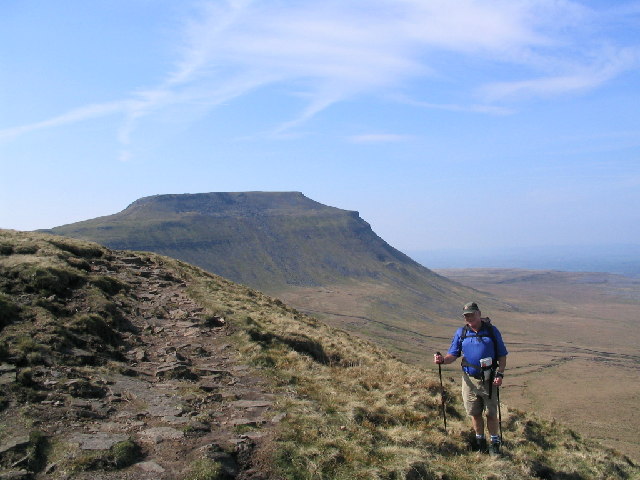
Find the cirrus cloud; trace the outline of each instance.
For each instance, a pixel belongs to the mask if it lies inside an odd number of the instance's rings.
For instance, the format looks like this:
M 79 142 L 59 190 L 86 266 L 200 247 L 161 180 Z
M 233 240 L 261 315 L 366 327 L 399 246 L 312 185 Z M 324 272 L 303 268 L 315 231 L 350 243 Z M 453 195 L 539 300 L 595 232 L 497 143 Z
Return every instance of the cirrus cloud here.
M 201 114 L 233 99 L 271 85 L 281 85 L 304 103 L 295 116 L 284 122 L 275 119 L 273 132 L 281 134 L 302 124 L 338 102 L 369 95 L 405 98 L 404 102 L 433 109 L 490 114 L 510 113 L 509 100 L 542 97 L 594 89 L 640 64 L 637 44 L 617 45 L 610 30 L 623 13 L 628 16 L 630 8 L 611 7 L 600 24 L 601 15 L 578 2 L 566 0 L 497 0 L 490 2 L 475 0 L 372 0 L 366 4 L 348 0 L 259 2 L 248 0 L 198 2 L 197 14 L 185 19 L 177 44 L 177 58 L 163 81 L 149 87 L 123 93 L 123 99 L 76 108 L 53 118 L 0 131 L 0 138 L 11 138 L 38 130 L 115 114 L 122 115 L 117 141 L 128 146 L 142 121 L 174 106 L 185 106 Z M 436 86 L 455 85 L 445 99 Z

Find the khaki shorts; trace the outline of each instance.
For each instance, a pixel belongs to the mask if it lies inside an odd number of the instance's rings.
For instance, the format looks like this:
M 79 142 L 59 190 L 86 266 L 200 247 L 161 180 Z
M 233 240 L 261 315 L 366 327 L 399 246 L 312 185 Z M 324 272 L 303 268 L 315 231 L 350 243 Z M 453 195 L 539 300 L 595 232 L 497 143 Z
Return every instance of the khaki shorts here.
M 463 401 L 467 414 L 471 416 L 477 416 L 482 414 L 486 408 L 488 416 L 497 417 L 498 413 L 497 387 L 491 384 L 492 393 L 489 399 L 488 381 L 485 381 L 471 377 L 463 372 L 462 379 L 462 393 Z

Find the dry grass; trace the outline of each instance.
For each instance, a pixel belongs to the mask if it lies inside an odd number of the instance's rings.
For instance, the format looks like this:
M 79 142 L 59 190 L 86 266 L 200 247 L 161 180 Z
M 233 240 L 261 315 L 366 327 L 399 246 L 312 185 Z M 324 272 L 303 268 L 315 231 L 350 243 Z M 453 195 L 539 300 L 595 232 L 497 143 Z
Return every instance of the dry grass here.
M 640 462 L 640 446 L 637 433 L 640 424 L 633 412 L 637 408 L 640 384 L 628 380 L 637 377 L 640 361 L 637 351 L 640 335 L 634 326 L 640 301 L 640 281 L 596 274 L 541 273 L 498 270 L 439 272 L 514 306 L 507 311 L 498 304 L 480 304 L 484 311 L 501 330 L 510 351 L 508 371 L 501 394 L 505 404 L 552 419 L 557 418 L 582 434 L 601 441 Z M 432 371 L 432 352 L 447 350 L 452 334 L 462 321 L 451 316 L 427 315 L 409 298 L 401 298 L 382 283 L 370 284 L 361 283 L 317 288 L 293 288 L 279 293 L 289 304 L 318 315 L 328 323 L 384 346 L 406 362 Z M 458 380 L 459 364 L 443 368 L 443 375 Z
M 343 331 L 334 329 L 264 295 L 226 282 L 210 275 L 204 283 L 192 283 L 194 296 L 207 305 L 228 305 L 227 314 L 237 328 L 235 343 L 245 359 L 274 378 L 282 395 L 278 407 L 288 415 L 268 447 L 262 450 L 263 462 L 275 476 L 300 479 L 485 478 L 632 478 L 634 469 L 625 458 L 583 440 L 567 429 L 503 406 L 503 425 L 508 444 L 505 459 L 495 460 L 468 452 L 469 422 L 462 413 L 457 380 L 446 379 L 448 403 L 448 435 L 444 432 L 440 409 L 440 384 L 432 368 L 425 370 L 407 364 L 375 345 Z

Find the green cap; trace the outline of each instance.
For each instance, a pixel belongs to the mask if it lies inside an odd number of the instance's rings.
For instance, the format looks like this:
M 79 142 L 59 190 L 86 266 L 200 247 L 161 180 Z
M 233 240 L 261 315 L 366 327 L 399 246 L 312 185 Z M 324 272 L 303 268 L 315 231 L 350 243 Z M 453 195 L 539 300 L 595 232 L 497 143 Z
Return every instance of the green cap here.
M 480 310 L 476 302 L 470 302 L 466 304 L 465 304 L 463 308 L 463 314 L 469 314 L 477 312 L 481 311 Z

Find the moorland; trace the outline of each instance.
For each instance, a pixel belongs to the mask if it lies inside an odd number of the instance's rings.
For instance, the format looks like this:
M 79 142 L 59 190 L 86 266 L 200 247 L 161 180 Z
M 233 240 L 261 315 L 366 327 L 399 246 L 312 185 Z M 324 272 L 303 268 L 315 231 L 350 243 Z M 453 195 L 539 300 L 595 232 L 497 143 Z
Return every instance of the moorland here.
M 509 447 L 500 459 L 469 451 L 470 432 L 453 381 L 445 381 L 447 431 L 442 426 L 440 386 L 435 371 L 408 365 L 376 345 L 326 325 L 269 296 L 177 260 L 155 254 L 111 250 L 96 244 L 47 235 L 0 230 L 0 351 L 2 391 L 0 398 L 0 467 L 3 478 L 24 479 L 240 479 L 466 479 L 597 478 L 626 479 L 640 476 L 640 468 L 628 458 L 557 423 L 505 406 L 503 424 Z

